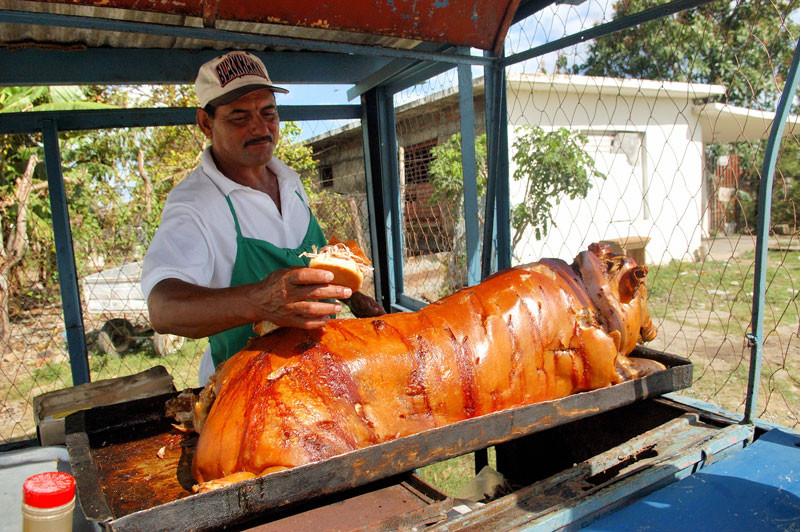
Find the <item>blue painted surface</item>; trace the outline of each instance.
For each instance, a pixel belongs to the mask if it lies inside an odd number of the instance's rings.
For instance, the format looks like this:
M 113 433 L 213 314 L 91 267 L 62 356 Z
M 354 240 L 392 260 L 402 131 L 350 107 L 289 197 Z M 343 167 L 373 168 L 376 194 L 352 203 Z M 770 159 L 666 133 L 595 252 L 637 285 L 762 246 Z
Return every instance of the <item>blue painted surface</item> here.
M 800 436 L 776 428 L 767 433 L 750 446 L 736 453 L 732 457 L 707 467 L 688 477 L 653 493 L 625 508 L 584 528 L 589 531 L 721 531 L 771 531 L 800 530 Z

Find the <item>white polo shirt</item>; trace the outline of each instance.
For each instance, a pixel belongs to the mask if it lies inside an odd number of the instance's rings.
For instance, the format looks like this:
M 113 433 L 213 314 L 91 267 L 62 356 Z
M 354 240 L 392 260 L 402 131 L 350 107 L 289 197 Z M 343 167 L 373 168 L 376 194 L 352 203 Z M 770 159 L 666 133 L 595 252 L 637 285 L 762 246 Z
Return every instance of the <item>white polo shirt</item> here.
M 310 218 L 308 200 L 298 174 L 274 157 L 266 166 L 277 175 L 280 191 L 281 213 L 267 194 L 232 181 L 219 172 L 208 148 L 203 152 L 200 165 L 170 192 L 163 210 L 161 222 L 150 244 L 144 259 L 141 281 L 143 294 L 146 300 L 154 286 L 163 279 L 174 278 L 205 287 L 222 288 L 229 286 L 237 249 L 235 225 L 225 195 L 230 196 L 243 236 L 268 242 L 280 248 L 297 248 L 305 238 Z
M 141 281 L 142 291 L 146 301 L 154 286 L 163 279 L 174 278 L 205 287 L 224 288 L 229 286 L 237 250 L 235 225 L 225 195 L 231 199 L 243 237 L 266 241 L 280 248 L 298 248 L 305 237 L 310 219 L 308 200 L 298 174 L 282 162 L 273 157 L 266 166 L 277 175 L 282 208 L 280 212 L 267 194 L 232 181 L 219 172 L 208 148 L 203 152 L 200 165 L 170 192 L 163 210 L 161 222 L 151 242 L 144 259 Z M 204 386 L 215 369 L 208 347 L 202 355 L 199 371 L 199 385 Z

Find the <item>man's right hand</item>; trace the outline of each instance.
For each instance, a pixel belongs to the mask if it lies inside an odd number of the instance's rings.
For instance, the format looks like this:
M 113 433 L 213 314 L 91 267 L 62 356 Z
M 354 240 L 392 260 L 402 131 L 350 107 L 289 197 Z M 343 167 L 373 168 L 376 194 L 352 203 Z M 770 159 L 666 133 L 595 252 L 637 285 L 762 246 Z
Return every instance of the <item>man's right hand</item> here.
M 326 299 L 347 299 L 353 294 L 348 287 L 328 284 L 333 280 L 333 274 L 325 270 L 310 268 L 285 268 L 272 273 L 259 283 L 259 289 L 253 292 L 254 302 L 259 316 L 258 320 L 267 320 L 277 325 L 310 329 L 322 327 L 330 320 L 330 316 L 339 313 L 342 308 L 341 303 L 320 301 Z
M 297 267 L 277 270 L 258 283 L 225 288 L 207 288 L 173 278 L 161 280 L 151 291 L 148 300 L 148 305 L 151 323 L 155 331 L 192 338 L 206 337 L 238 326 L 266 321 L 279 325 L 309 329 L 323 327 L 332 316 L 341 311 L 341 303 L 320 301 L 324 299 L 345 299 L 351 296 L 351 289 L 341 286 L 328 284 L 333 279 L 333 274 L 324 270 Z

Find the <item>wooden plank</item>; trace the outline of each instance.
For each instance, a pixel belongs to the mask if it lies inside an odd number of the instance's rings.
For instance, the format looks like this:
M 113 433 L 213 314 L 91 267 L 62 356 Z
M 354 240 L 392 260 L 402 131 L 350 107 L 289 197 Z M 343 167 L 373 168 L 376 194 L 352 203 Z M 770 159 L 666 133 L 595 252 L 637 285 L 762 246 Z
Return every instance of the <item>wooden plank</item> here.
M 109 405 L 162 394 L 175 391 L 173 379 L 164 366 L 158 365 L 137 374 L 92 382 L 43 394 L 34 398 L 34 412 L 37 419 L 59 415 L 64 416 L 68 413 L 99 406 Z
M 92 382 L 43 394 L 33 398 L 34 416 L 42 445 L 64 444 L 65 440 L 65 428 L 64 419 L 71 413 L 100 406 L 110 405 L 163 394 L 175 391 L 173 379 L 164 366 L 159 365 L 134 375 Z

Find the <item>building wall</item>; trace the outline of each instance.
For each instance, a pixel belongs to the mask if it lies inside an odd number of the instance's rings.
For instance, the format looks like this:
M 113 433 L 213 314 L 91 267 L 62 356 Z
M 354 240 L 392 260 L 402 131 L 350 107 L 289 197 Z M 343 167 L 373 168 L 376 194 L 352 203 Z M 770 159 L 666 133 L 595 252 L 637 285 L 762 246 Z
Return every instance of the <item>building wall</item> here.
M 350 193 L 364 193 L 366 189 L 361 131 L 359 127 L 327 139 L 313 142 L 314 156 L 321 166 L 329 165 L 333 168 L 334 192 L 345 194 Z M 431 105 L 422 110 L 412 109 L 408 112 L 399 114 L 396 118 L 396 131 L 399 147 L 408 147 L 434 139 L 441 145 L 460 129 L 457 94 L 435 106 Z M 485 130 L 483 93 L 475 97 L 476 136 L 482 134 Z
M 543 257 L 557 257 L 570 261 L 591 242 L 610 239 L 619 241 L 647 239 L 645 261 L 650 264 L 668 262 L 673 259 L 690 259 L 701 246 L 701 224 L 703 204 L 703 147 L 699 125 L 690 109 L 691 101 L 680 102 L 672 95 L 668 98 L 652 98 L 636 94 L 628 96 L 617 95 L 532 93 L 523 89 L 509 92 L 509 102 L 528 102 L 521 106 L 509 106 L 509 144 L 513 146 L 519 126 L 537 125 L 548 131 L 563 127 L 589 135 L 594 140 L 602 139 L 641 140 L 641 151 L 626 154 L 623 142 L 594 154 L 589 150 L 600 170 L 609 176 L 604 180 L 595 179 L 585 199 L 562 198 L 554 206 L 553 215 L 555 223 L 544 238 L 537 240 L 532 230 L 525 231 L 514 251 L 514 260 L 524 263 Z M 524 193 L 524 183 L 511 180 L 511 207 L 519 203 Z M 517 169 L 511 160 L 511 174 Z
M 576 253 L 594 241 L 611 240 L 635 246 L 637 241 L 646 242 L 642 256 L 649 265 L 692 258 L 701 246 L 704 160 L 700 125 L 691 109 L 694 103 L 689 92 L 684 99 L 673 91 L 655 96 L 626 91 L 558 91 L 541 84 L 509 84 L 508 100 L 511 176 L 516 169 L 512 160 L 517 127 L 537 125 L 548 131 L 563 127 L 590 136 L 588 150 L 607 179 L 594 182 L 585 200 L 560 198 L 553 206 L 554 223 L 547 235 L 539 241 L 531 229 L 522 233 L 513 251 L 515 262 L 528 262 L 544 257 L 558 257 L 571 261 Z M 436 139 L 440 145 L 459 129 L 457 93 L 419 106 L 402 108 L 396 117 L 398 142 L 401 148 Z M 361 129 L 357 128 L 313 144 L 320 165 L 332 165 L 335 193 L 365 192 Z M 482 90 L 475 98 L 476 136 L 486 131 Z M 511 208 L 520 203 L 524 191 L 524 184 L 511 179 Z

